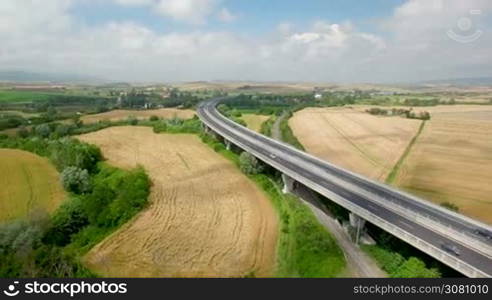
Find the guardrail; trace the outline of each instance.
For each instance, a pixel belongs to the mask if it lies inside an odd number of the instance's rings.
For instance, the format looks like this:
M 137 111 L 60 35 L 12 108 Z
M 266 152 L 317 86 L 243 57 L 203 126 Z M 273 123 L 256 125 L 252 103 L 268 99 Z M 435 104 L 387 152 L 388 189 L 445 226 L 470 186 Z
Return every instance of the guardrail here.
M 356 184 L 346 181 L 342 181 L 344 186 L 350 186 L 351 191 L 356 191 L 360 196 L 364 193 L 369 193 L 375 196 L 369 200 L 376 202 L 380 205 L 385 207 L 400 215 L 404 214 L 405 216 L 412 215 L 414 221 L 424 226 L 440 232 L 449 236 L 454 240 L 467 246 L 471 245 L 477 250 L 487 257 L 492 257 L 492 244 L 480 240 L 476 238 L 470 237 L 470 233 L 467 233 L 447 224 L 442 223 L 430 215 L 422 213 L 407 207 L 395 201 L 386 198 L 382 199 L 370 191 L 360 188 Z M 483 228 L 487 230 L 492 231 L 490 227 L 482 223 L 462 215 L 447 210 L 443 208 L 398 190 L 397 192 L 411 199 L 420 203 L 420 204 L 441 214 L 447 214 L 455 218 L 460 219 L 460 222 L 472 224 L 475 226 Z M 271 139 L 271 141 L 284 147 L 288 147 L 302 156 L 313 159 L 337 169 L 348 173 L 360 179 L 368 181 L 384 188 L 389 188 L 386 186 L 373 180 L 364 178 L 357 174 L 339 167 L 295 148 L 275 140 Z M 232 124 L 240 126 L 231 120 L 221 116 L 226 123 Z M 340 180 L 333 175 L 329 174 L 323 174 L 339 182 Z M 255 132 L 249 130 L 252 134 L 259 135 Z
M 401 239 L 456 270 L 469 277 L 488 277 L 492 276 L 459 259 L 443 250 L 417 237 L 409 232 L 398 227 L 386 221 L 378 216 L 363 208 L 356 205 L 321 186 L 307 178 L 301 177 L 297 173 L 286 168 L 269 157 L 258 152 L 231 136 L 223 132 L 198 113 L 199 117 L 203 122 L 217 133 L 221 135 L 237 146 L 249 152 L 261 160 L 319 193 L 377 226 Z

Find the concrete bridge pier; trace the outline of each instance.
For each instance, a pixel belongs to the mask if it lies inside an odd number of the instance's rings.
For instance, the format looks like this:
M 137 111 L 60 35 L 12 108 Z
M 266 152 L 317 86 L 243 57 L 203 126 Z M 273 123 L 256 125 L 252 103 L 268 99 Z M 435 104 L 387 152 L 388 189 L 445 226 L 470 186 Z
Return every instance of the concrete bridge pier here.
M 366 220 L 365 220 L 359 216 L 354 213 L 350 212 L 349 217 L 351 227 L 355 228 L 356 231 L 355 242 L 358 245 Z
M 216 132 L 209 127 L 203 123 L 202 122 L 202 127 L 204 132 L 209 135 L 213 137 L 218 138 L 220 137 Z
M 291 193 L 294 191 L 296 185 L 296 181 L 292 178 L 287 175 L 282 173 L 281 177 L 284 184 L 282 191 L 284 194 Z
M 232 143 L 228 140 L 226 139 L 224 139 L 224 144 L 225 142 L 226 149 L 230 151 L 232 147 Z

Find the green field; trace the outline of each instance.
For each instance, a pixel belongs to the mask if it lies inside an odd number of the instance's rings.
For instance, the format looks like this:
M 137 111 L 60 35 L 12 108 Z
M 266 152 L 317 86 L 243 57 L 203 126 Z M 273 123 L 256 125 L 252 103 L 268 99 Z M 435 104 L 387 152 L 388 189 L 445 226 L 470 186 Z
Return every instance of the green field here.
M 30 102 L 42 100 L 46 100 L 50 99 L 54 95 L 59 95 L 55 94 L 36 92 L 26 91 L 4 90 L 0 90 L 0 103 L 15 103 Z
M 31 213 L 42 212 L 51 212 L 55 210 L 65 198 L 66 195 L 60 183 L 59 175 L 54 166 L 50 164 L 48 160 L 31 153 L 19 150 L 0 149 L 0 191 L 0 222 L 26 216 Z

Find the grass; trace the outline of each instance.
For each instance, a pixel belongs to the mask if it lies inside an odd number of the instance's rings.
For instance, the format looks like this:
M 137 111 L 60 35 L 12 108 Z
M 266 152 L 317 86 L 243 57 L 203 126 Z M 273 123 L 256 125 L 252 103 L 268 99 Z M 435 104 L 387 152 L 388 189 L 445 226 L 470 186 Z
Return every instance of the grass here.
M 413 146 L 422 132 L 426 123 L 426 121 L 422 121 L 422 122 L 416 134 L 412 139 L 402 155 L 397 162 L 388 175 L 385 181 L 386 183 L 391 184 L 393 183 L 397 176 L 401 167 L 403 164 L 405 160 L 411 151 Z
M 343 253 L 332 236 L 317 220 L 310 210 L 295 197 L 291 195 L 284 195 L 280 190 L 277 183 L 265 174 L 247 175 L 252 180 L 263 190 L 271 201 L 279 216 L 280 226 L 277 248 L 277 264 L 275 277 L 321 277 L 328 278 L 337 276 L 344 270 L 346 262 Z M 239 167 L 239 156 L 233 152 L 226 150 L 225 146 L 213 138 L 202 134 L 202 141 L 211 147 L 218 153 L 222 155 L 234 163 Z
M 256 132 L 260 132 L 263 124 L 265 122 L 269 119 L 269 116 L 264 115 L 252 114 L 242 114 L 242 115 L 241 119 L 246 123 L 248 128 Z
M 25 91 L 17 91 L 7 90 L 9 91 L 4 90 L 0 90 L 0 103 L 6 103 L 27 102 L 31 102 L 41 100 L 46 100 L 50 99 L 53 95 L 54 94 Z
M 40 211 L 50 213 L 54 211 L 66 197 L 59 180 L 59 175 L 54 166 L 46 159 L 25 151 L 6 149 L 0 149 L 0 184 L 2 187 L 0 190 L 0 222 L 6 221 L 27 216 L 31 213 Z
M 279 214 L 281 222 L 281 227 L 277 249 L 277 277 L 302 277 L 307 278 L 320 277 L 329 278 L 336 277 L 344 270 L 346 263 L 344 255 L 335 240 L 331 235 L 316 219 L 312 212 L 294 196 L 282 194 L 277 184 L 265 175 L 256 175 L 255 181 L 266 193 L 270 197 Z
M 300 150 L 305 150 L 303 146 L 294 134 L 288 123 L 290 118 L 291 116 L 292 118 L 292 113 L 288 113 L 290 114 L 286 117 L 281 120 L 280 125 L 280 129 L 282 137 L 282 141 L 286 142 L 286 143 L 290 144 Z

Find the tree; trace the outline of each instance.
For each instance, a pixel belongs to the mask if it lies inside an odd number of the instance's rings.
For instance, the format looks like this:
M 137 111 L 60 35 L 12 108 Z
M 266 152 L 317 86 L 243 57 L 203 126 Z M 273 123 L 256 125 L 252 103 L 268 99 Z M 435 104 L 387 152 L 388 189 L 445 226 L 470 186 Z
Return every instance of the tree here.
M 443 202 L 440 204 L 441 206 L 453 211 L 457 212 L 459 211 L 459 207 L 453 203 L 449 202 Z
M 21 126 L 18 131 L 17 134 L 19 137 L 24 138 L 28 137 L 29 135 L 29 131 L 25 128 L 27 127 Z
M 61 124 L 56 127 L 55 132 L 56 136 L 61 137 L 63 137 L 69 135 L 72 129 L 72 126 L 74 125 L 69 125 Z
M 241 171 L 245 173 L 245 174 L 252 175 L 261 173 L 264 169 L 260 162 L 251 154 L 247 152 L 242 152 L 239 158 L 239 162 Z
M 88 170 L 78 168 L 73 166 L 65 168 L 61 174 L 61 180 L 63 187 L 67 190 L 78 194 L 88 192 L 90 189 L 90 180 Z
M 155 115 L 152 115 L 149 119 L 149 121 L 158 121 L 159 119 L 159 117 Z
M 129 123 L 129 124 L 134 126 L 138 124 L 138 119 L 134 116 L 129 116 L 127 120 Z
M 49 125 L 47 124 L 43 124 L 36 126 L 34 132 L 41 137 L 46 138 L 48 138 L 51 133 L 51 129 Z
M 427 269 L 424 262 L 414 257 L 410 257 L 407 261 L 404 262 L 392 276 L 392 277 L 397 278 L 439 278 L 441 275 L 437 269 L 433 268 Z

